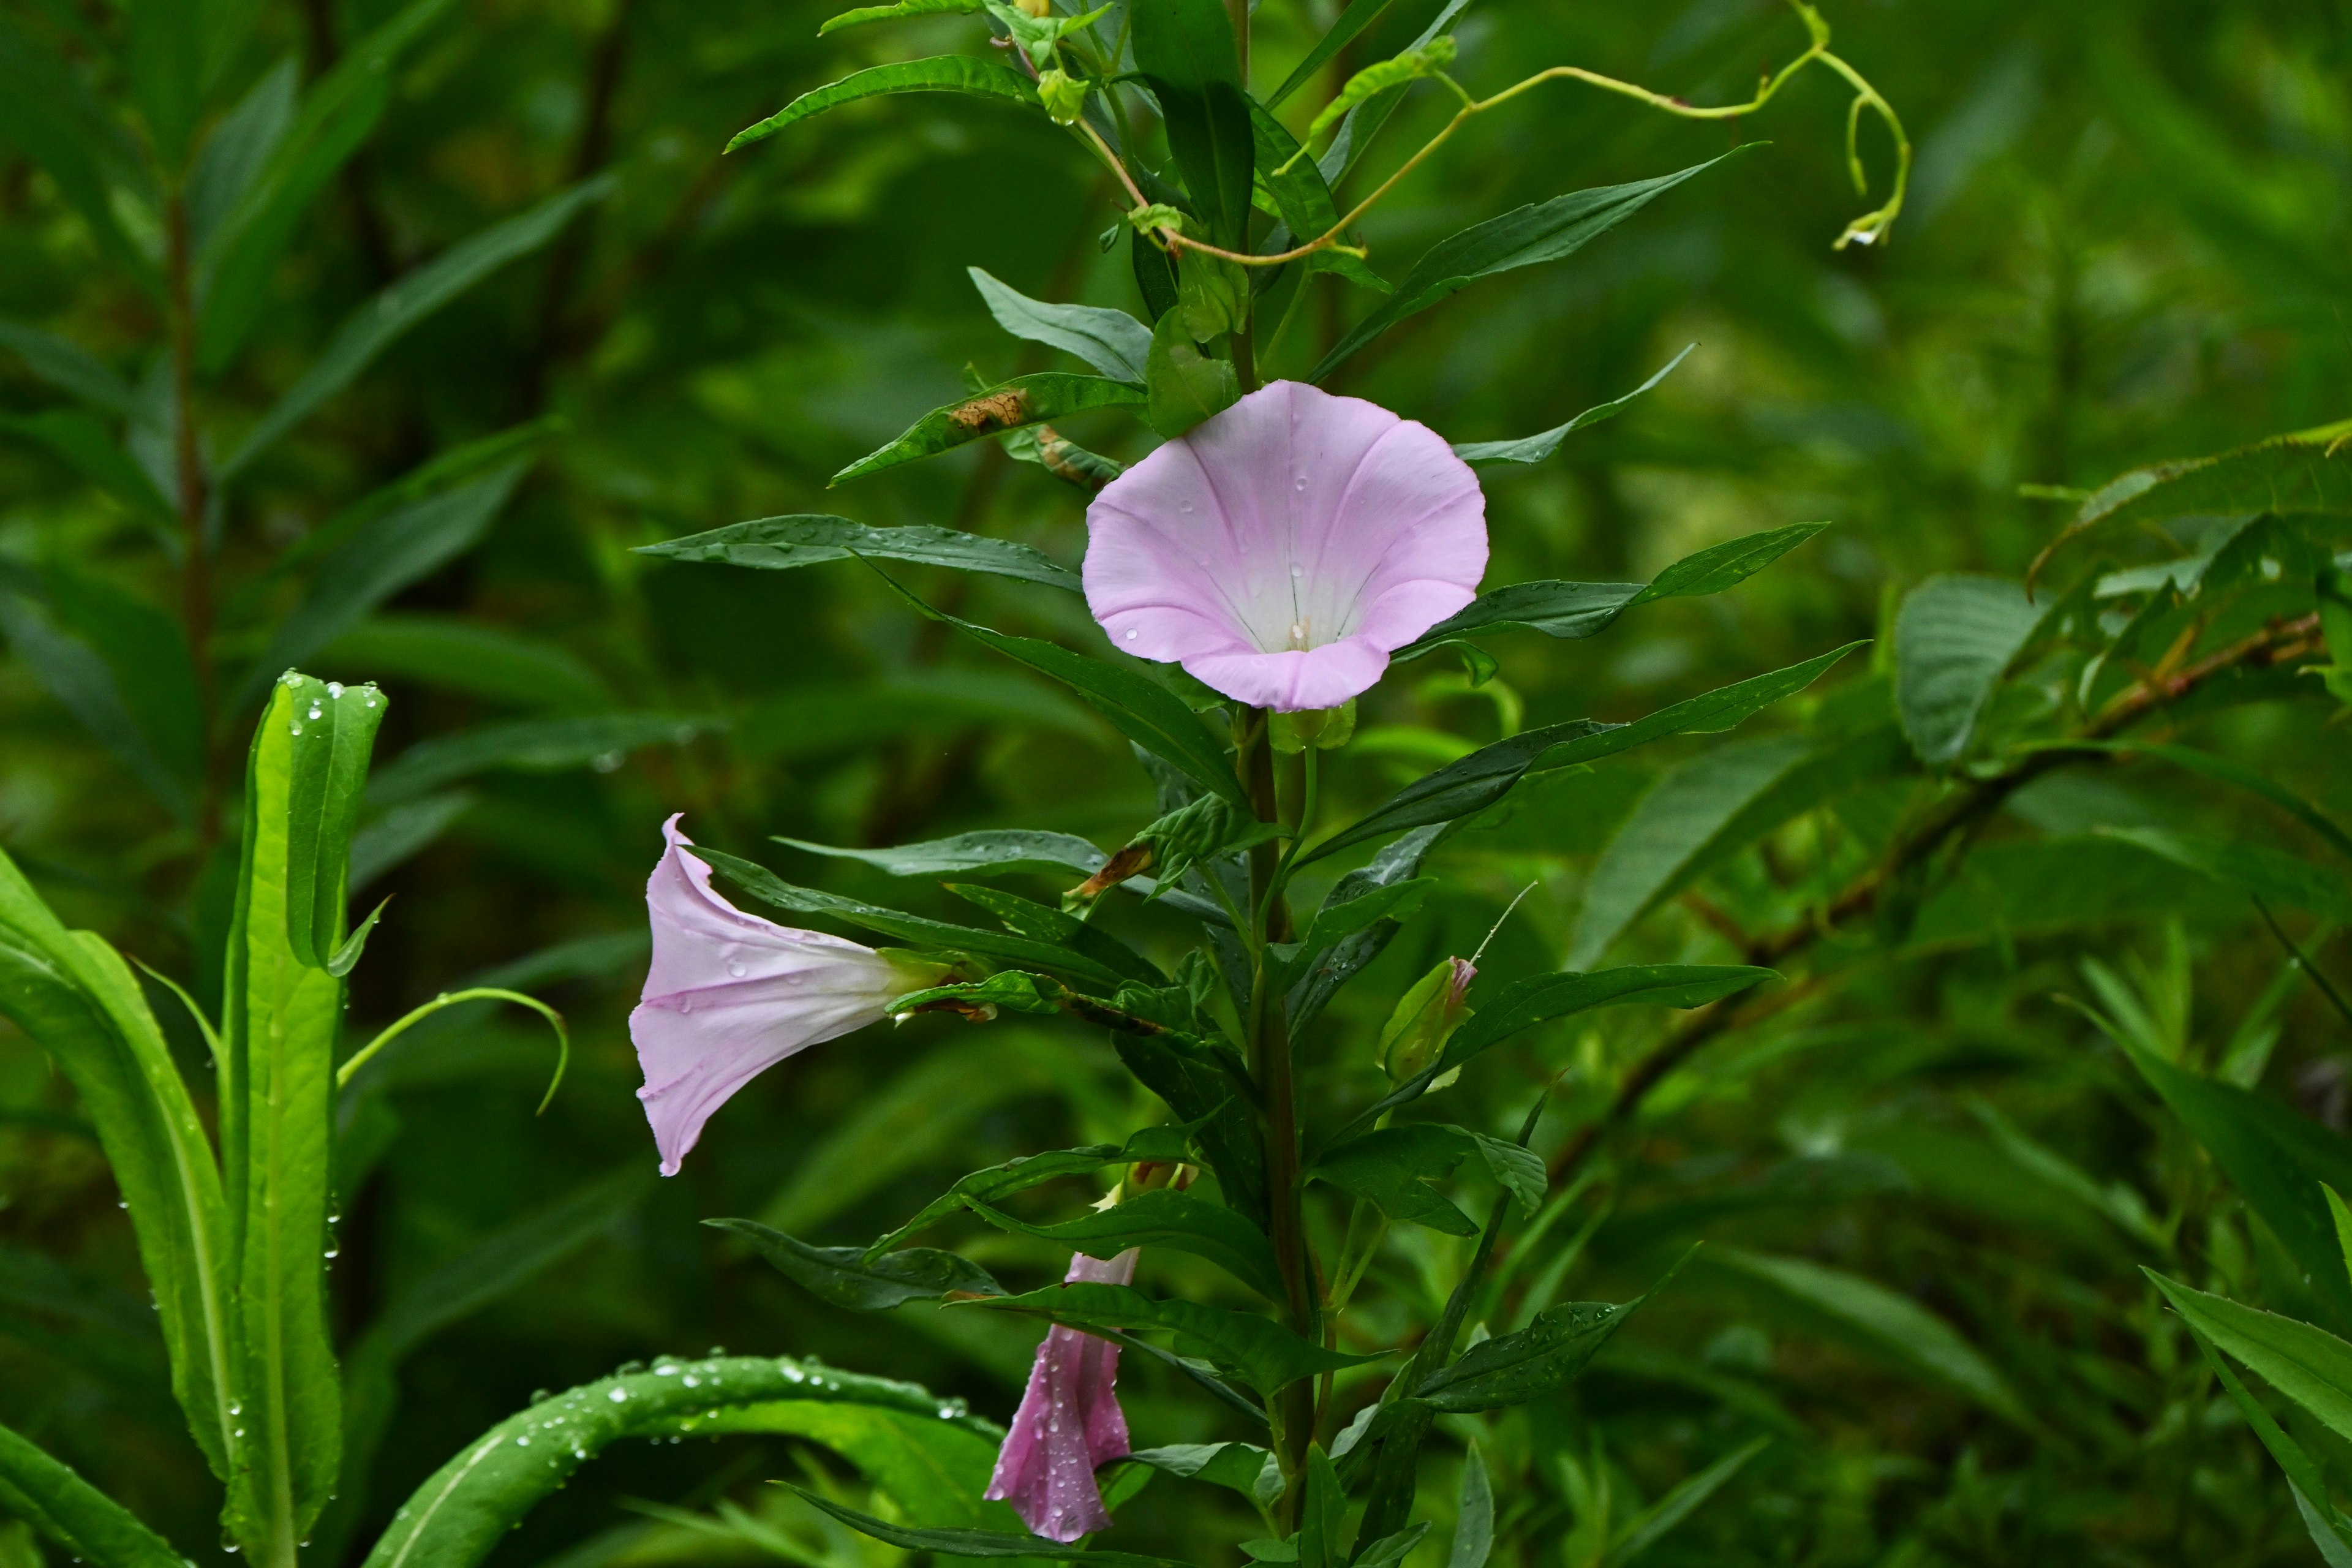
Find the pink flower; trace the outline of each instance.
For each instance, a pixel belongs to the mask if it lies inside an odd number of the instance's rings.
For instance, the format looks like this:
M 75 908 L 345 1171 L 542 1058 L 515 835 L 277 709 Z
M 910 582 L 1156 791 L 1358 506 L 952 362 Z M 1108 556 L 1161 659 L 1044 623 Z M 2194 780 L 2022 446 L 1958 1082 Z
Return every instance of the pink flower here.
M 709 1116 L 758 1073 L 803 1049 L 882 1020 L 890 999 L 938 983 L 945 969 L 908 962 L 832 935 L 782 927 L 738 910 L 712 889 L 709 867 L 686 852 L 691 846 L 674 816 L 663 826 L 667 846 L 646 885 L 653 948 L 650 970 L 629 1026 L 646 1081 L 639 1093 L 656 1138 L 663 1175 L 675 1175 Z
M 1108 1342 L 1056 1324 L 1039 1348 L 1023 1401 L 1007 1432 L 985 1499 L 1009 1501 L 1032 1531 L 1064 1543 L 1112 1525 L 1094 1477 L 1097 1467 L 1129 1453 L 1129 1433 L 1114 1389 L 1120 1349 Z M 1081 1255 L 1074 1258 L 1065 1282 L 1130 1283 L 1138 1254 L 1131 1248 L 1105 1262 Z
M 1277 381 L 1158 448 L 1103 489 L 1090 507 L 1083 582 L 1091 611 L 1119 649 L 1150 660 L 1177 663 L 1212 688 L 1240 701 L 1285 712 L 1337 707 L 1376 683 L 1393 651 L 1471 603 L 1488 558 L 1483 496 L 1474 473 L 1434 432 L 1368 402 Z

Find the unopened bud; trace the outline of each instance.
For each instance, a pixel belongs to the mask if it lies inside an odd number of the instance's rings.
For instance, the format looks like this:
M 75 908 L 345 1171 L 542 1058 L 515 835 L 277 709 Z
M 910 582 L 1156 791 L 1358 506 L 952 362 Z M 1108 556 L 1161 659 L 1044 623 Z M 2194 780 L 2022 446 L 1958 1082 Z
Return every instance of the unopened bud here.
M 1401 999 L 1378 1039 L 1381 1066 L 1392 1082 L 1402 1083 L 1419 1075 L 1437 1060 L 1453 1033 L 1472 1015 L 1464 999 L 1476 972 L 1469 961 L 1449 956 L 1423 976 Z M 1450 1074 L 1429 1087 L 1443 1088 L 1454 1076 Z
M 1066 126 L 1075 123 L 1080 116 L 1088 90 L 1088 84 L 1082 79 L 1073 78 L 1056 67 L 1043 71 L 1036 80 L 1036 89 L 1049 117 L 1055 123 Z
M 1149 841 L 1139 841 L 1124 847 L 1112 856 L 1098 870 L 1070 892 L 1073 899 L 1090 901 L 1118 884 L 1150 869 L 1156 858 L 1156 847 Z

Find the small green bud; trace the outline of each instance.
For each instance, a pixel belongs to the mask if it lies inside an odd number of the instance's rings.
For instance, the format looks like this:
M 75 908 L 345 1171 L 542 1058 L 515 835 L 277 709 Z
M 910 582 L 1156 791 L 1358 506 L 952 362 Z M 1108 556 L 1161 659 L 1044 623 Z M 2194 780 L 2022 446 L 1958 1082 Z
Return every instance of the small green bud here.
M 1452 956 L 1439 963 L 1405 993 L 1381 1034 L 1378 1046 L 1382 1068 L 1391 1081 L 1400 1084 L 1419 1075 L 1438 1058 L 1451 1035 L 1472 1015 L 1464 999 L 1476 971 L 1470 962 Z M 1451 1073 L 1429 1086 L 1440 1089 L 1452 1080 Z
M 1036 82 L 1036 89 L 1051 121 L 1059 125 L 1072 125 L 1079 119 L 1088 90 L 1088 84 L 1085 79 L 1072 77 L 1056 67 L 1042 72 Z
M 1327 751 L 1345 745 L 1355 732 L 1356 701 L 1353 698 L 1336 708 L 1272 714 L 1267 733 L 1276 751 L 1287 754 L 1299 752 L 1310 746 Z
M 1150 234 L 1154 232 L 1182 233 L 1184 226 L 1183 214 L 1172 205 L 1154 203 L 1139 207 L 1125 215 L 1127 222 L 1139 234 Z

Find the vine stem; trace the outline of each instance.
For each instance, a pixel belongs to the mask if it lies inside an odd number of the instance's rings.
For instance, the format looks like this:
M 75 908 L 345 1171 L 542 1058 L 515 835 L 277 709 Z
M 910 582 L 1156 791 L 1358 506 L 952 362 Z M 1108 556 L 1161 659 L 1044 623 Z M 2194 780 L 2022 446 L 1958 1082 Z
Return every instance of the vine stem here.
M 1874 868 L 1856 878 L 1811 919 L 1751 943 L 1748 962 L 1774 967 L 1876 908 L 1887 889 L 1905 872 L 1925 862 L 1946 845 L 1979 826 L 2022 785 L 2084 753 L 2042 750 L 1998 776 L 1976 783 L 1896 845 Z M 1607 1110 L 1582 1127 L 1550 1163 L 1550 1181 L 1556 1185 L 1580 1170 L 1606 1135 L 1631 1119 L 1647 1097 L 1667 1076 L 1714 1038 L 1793 1005 L 1818 989 L 1818 981 L 1804 981 L 1742 1007 L 1721 1002 L 1703 1008 L 1630 1070 Z M 2153 674 L 2114 698 L 2088 724 L 2080 739 L 2105 740 L 2191 693 L 2210 679 L 2241 668 L 2268 668 L 2306 656 L 2319 647 L 2319 617 L 2315 614 L 2273 624 L 2171 673 Z

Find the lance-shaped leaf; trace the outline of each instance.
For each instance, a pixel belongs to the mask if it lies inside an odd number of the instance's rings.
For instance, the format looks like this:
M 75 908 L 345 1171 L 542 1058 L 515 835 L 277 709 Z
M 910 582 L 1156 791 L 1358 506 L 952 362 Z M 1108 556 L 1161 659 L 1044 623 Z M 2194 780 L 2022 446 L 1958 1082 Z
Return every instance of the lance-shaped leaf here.
M 1318 1016 L 1333 994 L 1384 950 L 1402 925 L 1394 919 L 1381 919 L 1339 942 L 1315 959 L 1291 989 L 1286 1001 L 1288 1021 L 1294 1037 Z M 1450 829 L 1443 824 L 1414 829 L 1381 849 L 1367 864 L 1343 876 L 1326 898 L 1325 909 L 1336 908 L 1376 889 L 1415 876 L 1425 855 Z
M 1140 384 L 1058 372 L 1046 372 L 1013 378 L 927 414 L 902 436 L 835 474 L 829 483 L 834 485 L 946 451 L 988 436 L 1099 407 L 1143 405 L 1147 392 Z
M 915 1384 L 860 1375 L 784 1358 L 724 1357 L 696 1361 L 659 1361 L 650 1370 L 600 1379 L 537 1403 L 470 1441 L 409 1496 L 366 1559 L 365 1568 L 476 1568 L 532 1509 L 616 1440 L 761 1432 L 806 1433 L 830 1442 L 807 1418 L 830 1407 L 866 1407 L 915 1432 L 945 1426 L 993 1446 L 1003 1431 Z
M 966 269 L 999 325 L 1014 336 L 1063 350 L 1086 361 L 1104 376 L 1128 383 L 1143 383 L 1150 344 L 1150 328 L 1122 310 L 1044 302 L 1024 295 L 976 266 Z
M 1261 1225 L 1268 1212 L 1262 1142 L 1251 1107 L 1252 1088 L 1235 1054 L 1172 1031 L 1157 1035 L 1115 1034 L 1113 1043 L 1123 1067 L 1196 1131 L 1195 1136 L 1226 1203 Z
M 1317 1158 L 1310 1174 L 1376 1205 L 1393 1221 L 1420 1224 L 1450 1235 L 1466 1237 L 1477 1234 L 1476 1223 L 1437 1192 L 1432 1184 L 1451 1174 L 1472 1150 L 1468 1138 L 1452 1128 L 1423 1123 L 1379 1129 L 1328 1150 Z
M 1804 689 L 1859 643 L 1835 649 L 1798 665 L 1720 688 L 1622 725 L 1577 720 L 1529 731 L 1476 751 L 1407 786 L 1354 824 L 1322 841 L 1301 857 L 1302 865 L 1351 845 L 1424 824 L 1452 821 L 1498 801 L 1528 771 L 1555 769 L 1591 761 L 1671 735 L 1727 730 L 1764 708 Z
M 982 14 L 985 9 L 984 0 L 898 0 L 897 4 L 860 7 L 836 15 L 821 25 L 817 32 L 820 37 L 845 28 L 878 21 L 901 19 L 913 16 L 946 14 Z
M 945 889 L 995 916 L 1010 931 L 1078 952 L 1123 979 L 1151 986 L 1166 984 L 1167 977 L 1158 966 L 1111 932 L 1057 909 L 1000 889 L 971 884 L 948 883 Z
M 1324 68 L 1346 45 L 1385 13 L 1392 0 L 1352 0 L 1349 6 L 1279 86 L 1265 100 L 1265 108 L 1275 109 Z
M 1627 219 L 1657 196 L 1744 149 L 1737 149 L 1699 164 L 1654 179 L 1571 193 L 1490 219 L 1439 242 L 1420 258 L 1391 297 L 1349 331 L 1317 365 L 1307 379 L 1319 383 L 1347 359 L 1398 322 L 1440 302 L 1480 278 L 1565 258 Z
M 2134 524 L 2150 524 L 2182 516 L 2267 513 L 2277 515 L 2352 515 L 2352 419 L 2315 428 L 2276 437 L 2214 456 L 2156 465 L 2121 475 L 2084 500 L 2065 529 L 2040 553 L 2028 574 L 2030 582 L 2060 547 L 2087 533 Z
M 898 590 L 921 614 L 955 627 L 992 649 L 1069 686 L 1126 737 L 1149 752 L 1177 768 L 1197 784 L 1247 809 L 1248 801 L 1224 746 L 1213 737 L 1189 706 L 1166 688 L 1133 668 L 1082 655 L 1043 640 L 1007 635 L 940 611 L 902 589 Z
M 528 720 L 485 725 L 434 737 L 407 749 L 378 773 L 366 793 L 369 805 L 382 807 L 418 800 L 458 782 L 489 771 L 555 772 L 612 762 L 635 750 L 655 745 L 683 745 L 710 730 L 724 728 L 725 721 L 693 715 L 622 712 L 550 720 Z
M 95 1128 L 130 1215 L 171 1363 L 173 1388 L 198 1445 L 216 1475 L 226 1479 L 239 1465 L 237 1375 L 229 1304 L 233 1244 L 217 1168 L 190 1096 L 136 979 L 118 953 L 95 935 L 66 929 L 5 854 L 0 852 L 0 1011 L 64 1070 Z
M 1297 1379 L 1381 1359 L 1344 1353 L 1314 1344 L 1270 1319 L 1185 1301 L 1153 1299 L 1129 1287 L 1091 1283 L 1058 1285 L 1022 1295 L 975 1301 L 971 1306 L 1036 1315 L 1077 1330 L 1166 1330 L 1175 1334 L 1177 1349 L 1233 1369 L 1260 1393 L 1269 1396 Z
M 1188 1157 L 1191 1129 L 1181 1125 L 1141 1129 L 1123 1145 L 1098 1144 L 1024 1156 L 965 1175 L 902 1226 L 875 1241 L 866 1251 L 869 1258 L 897 1246 L 907 1237 L 963 1209 L 968 1202 L 992 1203 L 1062 1176 L 1090 1173 L 1110 1164 L 1146 1161 L 1176 1162 Z
M 1472 1347 L 1450 1365 L 1433 1371 L 1412 1392 L 1413 1397 L 1442 1412 L 1474 1412 L 1525 1403 L 1557 1392 L 1580 1374 L 1624 1321 L 1670 1284 L 1683 1264 L 1678 1261 L 1650 1290 L 1627 1304 L 1567 1303 L 1545 1310 L 1525 1330 L 1490 1339 Z
M 1097 1258 L 1108 1259 L 1132 1247 L 1154 1247 L 1181 1251 L 1213 1262 L 1269 1300 L 1280 1300 L 1284 1289 L 1270 1241 L 1257 1226 L 1234 1210 L 1182 1192 L 1161 1188 L 1139 1194 L 1109 1208 L 1059 1224 L 1038 1226 L 1014 1218 L 976 1198 L 966 1197 L 967 1206 L 990 1224 L 1008 1231 L 1048 1240 Z
M 1210 239 L 1225 249 L 1242 249 L 1246 239 L 1254 148 L 1244 85 L 1240 79 L 1234 28 L 1222 0 L 1157 0 L 1132 12 L 1132 43 L 1137 64 L 1160 104 L 1171 150 L 1193 205 L 1208 224 Z
M 2159 828 L 2105 828 L 2102 834 L 2127 841 L 2266 903 L 2282 904 L 2317 914 L 2338 925 L 2352 924 L 2352 880 L 2339 868 L 2266 846 L 2235 842 Z
M 884 1521 L 788 1482 L 781 1482 L 808 1504 L 858 1532 L 908 1551 L 971 1558 L 1025 1558 L 1077 1564 L 1084 1568 L 1191 1568 L 1178 1561 L 1120 1552 L 1091 1550 L 1026 1533 L 973 1529 L 918 1528 Z
M 1895 625 L 1896 704 L 1903 726 L 1922 761 L 1935 766 L 1952 763 L 1965 752 L 1979 719 L 2004 671 L 2025 645 L 2042 617 L 2021 584 L 1982 575 L 1951 574 L 1930 578 L 1906 596 Z
M 350 688 L 289 673 L 283 683 L 292 697 L 290 725 L 295 727 L 288 798 L 286 940 L 299 962 L 326 967 L 342 944 L 350 854 L 374 736 L 388 706 L 373 684 Z
M 353 311 L 307 369 L 220 467 L 218 479 L 225 484 L 324 403 L 346 387 L 392 342 L 478 282 L 548 243 L 575 215 L 613 190 L 616 177 L 604 174 L 570 186 L 520 215 L 480 231 L 392 284 Z
M 126 128 L 82 86 L 82 73 L 33 37 L 13 14 L 0 21 L 0 140 L 11 144 L 48 174 L 59 195 L 77 210 L 109 258 L 144 284 L 155 279 L 156 265 L 127 235 L 113 205 L 110 172 L 145 168 Z
M 1189 1479 L 1226 1487 L 1261 1503 L 1280 1491 L 1281 1484 L 1278 1463 L 1267 1449 L 1244 1442 L 1233 1441 L 1214 1444 L 1174 1445 L 1134 1451 L 1126 1457 L 1128 1461 Z
M 823 845 L 778 836 L 774 841 L 819 856 L 856 860 L 898 877 L 929 877 L 983 872 L 1001 875 L 1020 872 L 1093 874 L 1108 858 L 1089 841 L 1071 835 L 1041 830 L 985 830 L 890 848 L 865 849 Z
M 698 845 L 694 853 L 759 900 L 792 913 L 829 917 L 919 946 L 985 955 L 1080 977 L 1113 988 L 1122 978 L 1117 972 L 1087 956 L 1054 943 L 916 916 L 787 883 L 761 865 Z
M 1454 62 L 1457 46 L 1451 35 L 1439 37 L 1357 71 L 1315 117 L 1307 134 L 1311 143 L 1360 104 L 1381 92 L 1433 76 Z
M 87 1562 L 100 1568 L 188 1568 L 188 1560 L 130 1512 L 94 1488 L 71 1468 L 5 1426 L 0 1426 L 0 1503 L 68 1552 L 76 1562 Z
M 1283 230 L 1266 240 L 1269 250 L 1318 238 L 1337 226 L 1340 218 L 1334 197 L 1318 165 L 1311 158 L 1299 156 L 1299 143 L 1264 104 L 1249 103 L 1256 170 L 1283 220 Z M 1306 263 L 1307 272 L 1328 271 L 1381 293 L 1388 292 L 1391 286 L 1360 258 L 1332 247 L 1311 254 Z
M 349 848 L 348 794 L 364 767 L 370 715 L 335 719 L 329 707 L 383 700 L 361 688 L 332 698 L 324 684 L 289 671 L 273 688 L 250 746 L 236 913 L 229 937 L 219 1079 L 221 1142 L 236 1278 L 234 1329 L 247 1460 L 230 1479 L 226 1525 L 250 1552 L 289 1557 L 324 1506 L 338 1479 L 342 1418 L 339 1375 L 326 1321 L 322 1256 L 327 1248 L 334 1064 L 343 999 L 341 980 L 294 946 L 296 892 L 310 901 L 308 952 L 316 957 L 322 932 L 340 939 L 341 910 L 321 894 L 321 882 L 339 889 Z
M 2137 739 L 2106 741 L 2088 739 L 2040 742 L 2019 749 L 2024 751 L 2076 752 L 2103 754 L 2126 762 L 2147 758 L 2159 760 L 2257 795 L 2318 834 L 2340 855 L 2352 861 L 2352 835 L 2307 800 L 2260 771 L 2231 758 L 2191 747 Z
M 1626 609 L 1669 598 L 1713 595 L 1734 587 L 1830 525 L 1819 521 L 1787 525 L 1710 546 L 1670 565 L 1648 584 L 1542 581 L 1512 584 L 1486 594 L 1393 656 L 1399 659 L 1416 658 L 1453 639 L 1481 632 L 1530 628 L 1558 638 L 1580 640 L 1608 628 Z
M 1286 959 L 1286 973 L 1295 975 L 1306 970 L 1326 951 L 1379 923 L 1401 921 L 1411 916 L 1437 884 L 1435 879 L 1412 879 L 1369 889 L 1343 900 L 1328 900 L 1316 913 L 1308 929 Z
M 1670 374 L 1698 345 L 1689 344 L 1640 386 L 1617 398 L 1585 410 L 1559 426 L 1529 437 L 1508 440 L 1453 443 L 1454 453 L 1474 467 L 1504 463 L 1526 465 L 1541 462 L 1552 455 L 1568 435 L 1616 416 Z
M 931 1248 L 911 1248 L 869 1255 L 868 1249 L 853 1247 L 820 1247 L 746 1218 L 720 1218 L 703 1221 L 708 1226 L 741 1236 L 772 1265 L 811 1293 L 836 1307 L 861 1312 L 887 1310 L 910 1300 L 937 1299 L 949 1294 L 1004 1295 L 1003 1289 L 985 1269 L 955 1253 Z
M 926 525 L 875 528 L 827 514 L 799 514 L 751 521 L 636 549 L 637 554 L 770 570 L 785 570 L 855 557 L 884 558 L 1015 579 L 1081 593 L 1080 577 L 1034 548 L 1018 542 Z
M 0 416 L 0 428 L 38 443 L 152 528 L 172 527 L 178 515 L 147 472 L 122 449 L 98 417 L 80 410 L 56 408 L 37 414 Z
M 927 91 L 947 91 L 993 98 L 1031 106 L 1040 103 L 1034 87 L 1027 78 L 999 63 L 970 56 L 943 56 L 873 67 L 798 97 L 776 113 L 735 134 L 724 150 L 729 153 L 775 134 L 800 121 L 849 102 L 878 95 Z

